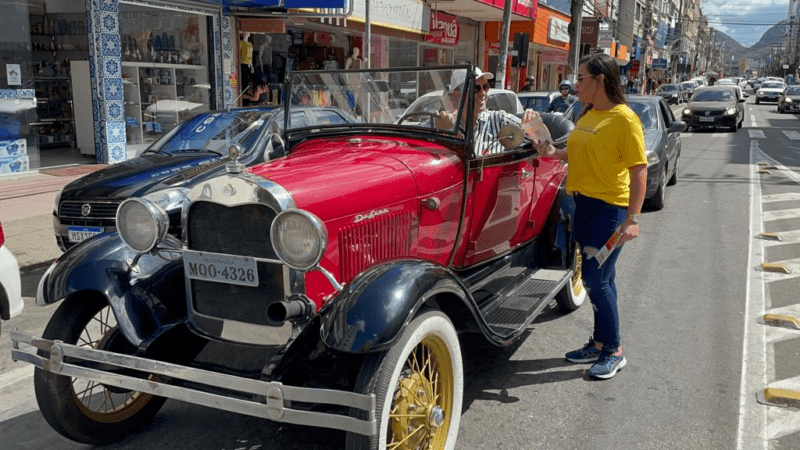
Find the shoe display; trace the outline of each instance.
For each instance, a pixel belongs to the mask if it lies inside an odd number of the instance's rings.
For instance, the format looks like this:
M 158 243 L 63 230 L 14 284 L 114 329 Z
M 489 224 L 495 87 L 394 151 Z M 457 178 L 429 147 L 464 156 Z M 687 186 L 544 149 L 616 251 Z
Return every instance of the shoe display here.
M 579 349 L 569 352 L 565 354 L 566 359 L 575 363 L 585 363 L 597 361 L 601 354 L 602 350 L 594 340 L 590 338 L 589 342 Z
M 604 349 L 596 363 L 589 369 L 588 373 L 590 376 L 602 379 L 608 379 L 614 376 L 619 369 L 623 368 L 626 364 L 626 358 L 622 354 L 622 348 L 617 349 Z

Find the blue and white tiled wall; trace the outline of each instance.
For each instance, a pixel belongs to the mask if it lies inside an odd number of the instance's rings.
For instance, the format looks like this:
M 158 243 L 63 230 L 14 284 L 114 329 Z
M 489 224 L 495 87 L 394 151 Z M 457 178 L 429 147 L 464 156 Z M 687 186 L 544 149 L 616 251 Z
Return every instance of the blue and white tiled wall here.
M 96 161 L 103 163 L 115 163 L 127 160 L 126 134 L 121 66 L 121 39 L 119 25 L 119 0 L 85 0 L 87 12 L 87 29 L 89 36 L 89 61 L 91 82 Z M 229 58 L 232 65 L 233 54 L 223 55 L 220 49 L 220 34 L 225 40 L 224 48 L 232 48 L 230 16 L 225 16 L 221 25 L 218 15 L 213 15 L 214 56 L 213 83 L 217 86 L 215 103 L 218 108 L 224 105 L 222 99 L 224 94 L 226 107 L 232 100 L 232 93 L 228 79 L 223 82 L 222 67 L 222 58 Z M 126 2 L 152 7 L 184 11 L 188 13 L 208 14 L 206 10 L 200 10 L 159 2 L 134 0 Z

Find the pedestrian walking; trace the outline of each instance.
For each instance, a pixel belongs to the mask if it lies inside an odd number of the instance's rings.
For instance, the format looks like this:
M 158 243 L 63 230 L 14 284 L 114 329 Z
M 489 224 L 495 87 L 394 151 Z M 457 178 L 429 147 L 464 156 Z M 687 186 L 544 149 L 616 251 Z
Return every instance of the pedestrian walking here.
M 549 143 L 537 143 L 536 147 L 540 155 L 568 160 L 570 166 L 565 188 L 575 198 L 574 237 L 580 247 L 583 259 L 581 273 L 594 309 L 594 331 L 586 345 L 565 355 L 569 361 L 578 363 L 595 362 L 588 372 L 591 376 L 604 379 L 613 377 L 627 363 L 622 351 L 614 267 L 624 243 L 639 237 L 639 215 L 644 200 L 647 172 L 647 162 L 641 121 L 627 104 L 620 84 L 616 62 L 609 55 L 597 54 L 583 58 L 579 67 L 576 87 L 579 101 L 585 106 L 564 150 L 558 150 Z M 617 246 L 600 265 L 596 257 L 598 252 L 619 228 L 621 234 Z

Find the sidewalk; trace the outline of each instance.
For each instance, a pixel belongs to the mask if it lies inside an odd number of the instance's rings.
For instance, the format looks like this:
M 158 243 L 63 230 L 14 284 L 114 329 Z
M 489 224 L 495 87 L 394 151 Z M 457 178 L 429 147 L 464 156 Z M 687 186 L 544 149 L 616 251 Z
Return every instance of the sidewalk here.
M 56 195 L 68 183 L 81 177 L 83 174 L 68 176 L 56 176 L 36 171 L 0 175 L 0 215 L 7 246 L 18 259 L 21 270 L 25 271 L 48 265 L 62 254 L 56 243 L 53 230 L 52 214 Z

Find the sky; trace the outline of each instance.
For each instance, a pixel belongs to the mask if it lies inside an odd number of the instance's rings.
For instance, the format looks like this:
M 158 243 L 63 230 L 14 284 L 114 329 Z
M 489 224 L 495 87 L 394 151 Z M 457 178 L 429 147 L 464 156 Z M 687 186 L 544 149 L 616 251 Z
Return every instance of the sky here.
M 701 0 L 701 8 L 708 21 L 709 26 L 722 31 L 745 47 L 750 47 L 757 42 L 768 29 L 782 20 L 786 20 L 789 0 Z

